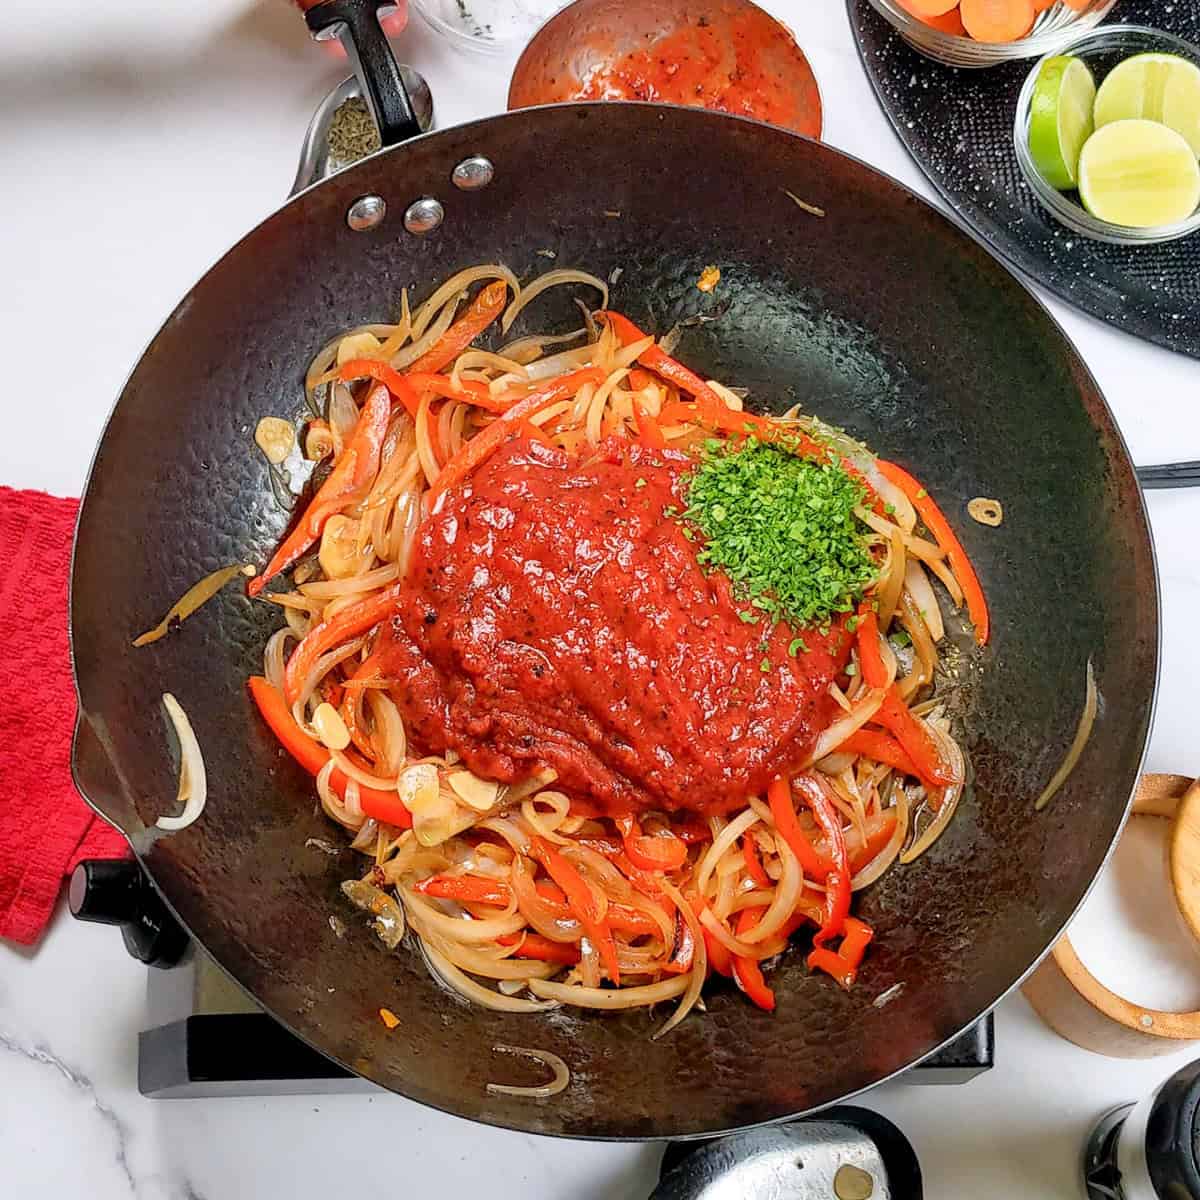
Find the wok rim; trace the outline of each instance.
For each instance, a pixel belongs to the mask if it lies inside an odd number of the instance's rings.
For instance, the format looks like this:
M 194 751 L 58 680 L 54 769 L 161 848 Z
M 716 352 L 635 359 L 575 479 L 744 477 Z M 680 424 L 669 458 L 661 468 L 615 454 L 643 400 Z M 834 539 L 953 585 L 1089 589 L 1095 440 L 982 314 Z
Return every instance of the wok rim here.
M 941 1051 L 989 1014 L 1037 969 L 1081 910 L 1110 861 L 1129 819 L 1133 797 L 1146 760 L 1160 691 L 1162 663 L 1162 597 L 1161 574 L 1145 492 L 1136 482 L 1136 469 L 1127 440 L 1093 372 L 1059 320 L 1026 280 L 953 212 L 924 197 L 892 175 L 839 148 L 781 127 L 738 115 L 685 106 L 634 101 L 560 102 L 513 110 L 427 133 L 378 151 L 292 195 L 241 235 L 196 279 L 155 330 L 127 374 L 106 419 L 87 469 L 72 538 L 68 586 L 68 642 L 77 711 L 70 756 L 72 779 L 86 805 L 125 836 L 140 867 L 189 939 L 265 1014 L 318 1053 L 383 1092 L 460 1119 L 528 1135 L 598 1142 L 637 1142 L 697 1141 L 782 1124 L 847 1102 L 896 1079 Z M 1089 383 L 1111 430 L 1114 450 L 1135 484 L 1137 503 L 1135 514 L 1149 558 L 1153 598 L 1153 669 L 1145 725 L 1122 814 L 1101 861 L 1076 903 L 1033 961 L 970 1020 L 910 1062 L 862 1086 L 813 1107 L 751 1123 L 687 1133 L 585 1133 L 538 1129 L 485 1115 L 467 1115 L 430 1099 L 418 1098 L 377 1081 L 318 1045 L 267 1006 L 204 946 L 161 891 L 135 842 L 146 836 L 127 832 L 91 798 L 80 764 L 80 734 L 85 723 L 75 655 L 76 558 L 82 519 L 112 420 L 134 376 L 159 333 L 184 310 L 193 291 L 202 286 L 212 272 L 266 224 L 328 182 L 342 180 L 385 155 L 395 154 L 443 133 L 486 130 L 501 122 L 524 119 L 530 114 L 580 108 L 600 110 L 618 107 L 656 109 L 665 114 L 691 114 L 687 119 L 734 122 L 765 128 L 773 135 L 812 144 L 880 180 L 936 216 L 978 250 L 1024 294 L 1058 337 L 1058 346 L 1078 365 L 1081 403 L 1084 389 Z M 1086 413 L 1090 424 L 1100 429 L 1092 413 Z

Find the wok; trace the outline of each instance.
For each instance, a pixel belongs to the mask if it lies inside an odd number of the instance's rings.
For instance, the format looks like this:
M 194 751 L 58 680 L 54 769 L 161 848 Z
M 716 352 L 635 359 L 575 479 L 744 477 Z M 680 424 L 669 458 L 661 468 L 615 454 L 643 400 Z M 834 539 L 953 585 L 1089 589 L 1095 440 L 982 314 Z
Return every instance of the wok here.
M 840 152 L 765 125 L 710 113 L 645 105 L 597 104 L 525 110 L 443 131 L 385 151 L 299 195 L 244 238 L 180 302 L 135 368 L 110 418 L 90 474 L 76 532 L 70 625 L 80 711 L 74 754 L 77 783 L 92 805 L 127 835 L 150 878 L 193 936 L 262 1006 L 312 1046 L 383 1087 L 462 1116 L 536 1133 L 615 1138 L 694 1136 L 779 1119 L 837 1101 L 910 1066 L 977 1020 L 1034 966 L 1077 908 L 1120 832 L 1147 738 L 1158 665 L 1158 592 L 1147 519 L 1130 460 L 1094 379 L 1045 309 L 978 242 L 905 188 Z M 202 574 L 229 562 L 264 562 L 287 525 L 251 436 L 262 415 L 302 416 L 302 374 L 313 351 L 342 328 L 394 316 L 402 285 L 423 293 L 464 265 L 502 260 L 526 278 L 547 268 L 544 252 L 605 277 L 620 269 L 612 304 L 659 333 L 720 301 L 720 319 L 687 325 L 677 354 L 699 370 L 750 389 L 754 407 L 779 411 L 797 401 L 909 466 L 945 505 L 979 571 L 995 617 L 992 642 L 982 654 L 963 653 L 948 684 L 976 778 L 946 836 L 913 866 L 893 870 L 859 900 L 878 937 L 852 992 L 807 974 L 800 951 L 787 953 L 772 977 L 779 1008 L 763 1014 L 722 981 L 709 988 L 707 1008 L 657 1043 L 647 1013 L 510 1016 L 469 1007 L 436 985 L 410 946 L 387 954 L 338 892 L 363 861 L 346 849 L 333 858 L 305 840 L 341 840 L 314 803 L 313 781 L 283 753 L 257 717 L 244 688 L 279 613 L 228 588 L 171 637 L 136 651 L 129 640 Z M 209 802 L 201 821 L 174 836 L 157 836 L 152 824 L 174 801 L 176 765 L 157 699 L 169 689 L 189 713 L 208 762 Z M 549 1102 L 489 1095 L 487 1081 L 531 1083 L 533 1071 L 491 1051 L 497 1042 L 553 1050 L 571 1066 L 571 1086 Z M 1062 759 L 1076 729 L 1090 657 L 1103 702 L 1085 755 L 1048 811 L 1035 816 L 1032 802 Z M 522 313 L 521 328 L 570 328 L 579 318 L 565 288 Z M 388 138 L 407 131 L 404 114 L 367 66 L 367 83 Z M 461 191 L 450 183 L 455 165 L 482 153 L 495 165 L 490 186 Z M 406 206 L 428 196 L 441 201 L 445 221 L 424 235 L 405 229 Z M 964 503 L 975 495 L 1001 498 L 1007 517 L 997 530 L 967 520 Z M 350 229 L 347 211 L 367 193 L 385 199 L 388 213 L 373 229 Z M 723 271 L 715 299 L 694 286 L 708 263 Z M 824 210 L 824 219 L 798 208 L 787 191 Z M 382 1005 L 400 1018 L 391 1032 L 377 1018 Z

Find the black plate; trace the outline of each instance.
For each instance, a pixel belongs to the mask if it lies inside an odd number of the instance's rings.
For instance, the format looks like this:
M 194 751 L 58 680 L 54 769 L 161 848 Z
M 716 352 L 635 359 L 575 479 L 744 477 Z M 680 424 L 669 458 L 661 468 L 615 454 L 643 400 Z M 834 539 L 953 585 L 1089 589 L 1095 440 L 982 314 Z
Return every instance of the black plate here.
M 1160 246 L 1120 247 L 1086 238 L 1060 224 L 1039 203 L 1019 172 L 1012 135 L 1018 94 L 1036 59 L 977 71 L 946 67 L 915 52 L 865 0 L 847 0 L 851 23 L 864 67 L 883 109 L 904 145 L 953 210 L 997 253 L 1071 305 L 1140 338 L 1193 357 L 1200 357 L 1200 233 Z M 1117 10 L 1123 23 L 1149 25 L 1200 42 L 1200 4 L 1186 0 L 1122 0 Z

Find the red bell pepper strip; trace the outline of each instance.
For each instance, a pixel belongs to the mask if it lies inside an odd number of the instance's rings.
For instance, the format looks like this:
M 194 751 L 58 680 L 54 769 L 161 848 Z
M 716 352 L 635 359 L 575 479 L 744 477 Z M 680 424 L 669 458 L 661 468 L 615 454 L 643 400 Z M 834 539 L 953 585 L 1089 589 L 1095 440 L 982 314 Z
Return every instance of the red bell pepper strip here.
M 866 949 L 874 935 L 871 926 L 849 915 L 845 920 L 845 930 L 843 939 L 837 951 L 821 948 L 814 949 L 808 956 L 807 963 L 810 970 L 822 970 L 829 974 L 842 986 L 847 989 L 853 986 Z
M 768 799 L 771 812 L 777 829 L 797 857 L 806 876 L 818 881 L 825 880 L 833 868 L 832 864 L 819 853 L 800 827 L 792 799 L 792 788 L 787 779 L 780 776 L 775 778 L 768 787 Z
M 585 383 L 603 383 L 603 373 L 597 368 L 586 368 L 550 381 L 521 399 L 490 425 L 469 439 L 458 453 L 445 464 L 430 492 L 431 506 L 447 490 L 461 482 L 496 450 L 509 435 L 521 428 L 521 424 L 547 407 L 574 395 Z
M 654 834 L 646 835 L 634 816 L 627 815 L 613 819 L 614 823 L 622 834 L 625 852 L 631 863 L 640 870 L 648 872 L 668 872 L 679 869 L 686 860 L 688 852 L 686 844 L 668 830 L 664 829 Z
M 285 670 L 284 693 L 289 705 L 294 703 L 306 678 L 319 657 L 338 644 L 366 632 L 378 624 L 393 612 L 402 592 L 403 584 L 398 582 L 385 590 L 348 605 L 310 631 L 292 653 Z
M 863 756 L 888 765 L 910 776 L 919 777 L 920 773 L 916 765 L 900 743 L 893 737 L 886 733 L 864 727 L 853 734 L 837 747 L 835 753 L 849 753 Z
M 366 378 L 372 379 L 385 387 L 392 396 L 402 404 L 411 417 L 416 418 L 419 399 L 410 381 L 384 361 L 372 359 L 354 359 L 346 362 L 338 370 L 339 377 L 345 382 Z
M 759 1007 L 767 1011 L 773 1011 L 776 1004 L 774 993 L 767 985 L 758 962 L 753 959 L 736 956 L 732 956 L 732 968 L 735 981 L 748 998 Z M 736 931 L 738 935 L 747 932 L 757 924 L 758 920 L 766 910 L 766 906 L 759 908 L 747 908 L 740 911 Z
M 594 895 L 574 866 L 547 842 L 535 836 L 531 842 L 532 852 L 564 894 L 571 909 L 599 953 L 613 986 L 619 985 L 620 975 L 612 929 L 607 917 L 598 913 Z
M 579 948 L 571 943 L 559 943 L 534 933 L 516 933 L 496 938 L 500 945 L 507 945 L 521 944 L 511 957 L 572 965 L 579 963 L 581 956 Z
M 942 759 L 938 745 L 928 731 L 911 713 L 894 686 L 886 692 L 884 700 L 872 720 L 893 734 L 912 761 L 920 778 L 928 782 L 945 787 L 955 782 L 954 776 Z
M 743 855 L 747 871 L 753 881 L 759 886 L 765 888 L 770 888 L 772 883 L 761 862 L 756 844 L 751 834 L 748 830 L 742 837 Z
M 607 916 L 610 925 L 614 931 L 638 935 L 655 935 L 661 932 L 659 924 L 645 913 L 629 905 L 610 901 Z M 535 885 L 535 889 L 541 898 L 560 909 L 555 915 L 561 919 L 574 919 L 562 890 L 547 880 L 538 880 Z
M 676 921 L 673 954 L 670 959 L 663 967 L 664 972 L 672 974 L 681 974 L 690 970 L 693 964 L 695 949 L 695 940 L 690 925 L 680 911 L 676 910 Z
M 281 693 L 264 678 L 256 676 L 248 680 L 249 691 L 262 716 L 281 744 L 301 766 L 315 776 L 329 762 L 330 754 L 326 748 L 306 734 L 294 720 Z M 399 828 L 409 828 L 412 823 L 411 815 L 396 793 L 377 790 L 359 784 L 360 805 L 366 815 Z M 330 788 L 343 799 L 348 779 L 341 770 L 335 768 L 330 777 Z
M 509 886 L 501 881 L 468 875 L 453 876 L 447 875 L 438 875 L 426 879 L 416 884 L 413 890 L 428 896 L 460 902 L 500 906 L 505 908 L 510 902 L 513 895 Z
M 708 384 L 688 368 L 667 354 L 658 345 L 651 345 L 637 360 L 641 365 L 695 398 L 703 412 L 726 410 L 725 404 Z M 610 310 L 597 313 L 596 318 L 607 323 L 623 346 L 628 346 L 649 336 L 621 314 Z
M 699 820 L 679 819 L 672 818 L 671 831 L 688 845 L 711 841 L 713 832 L 707 823 Z
M 831 850 L 833 865 L 825 880 L 826 891 L 823 923 L 814 938 L 814 944 L 819 946 L 842 932 L 851 902 L 851 872 L 840 815 L 831 802 L 822 782 L 812 775 L 801 775 L 793 782 L 805 799 Z
M 519 431 L 523 436 L 540 443 L 552 449 L 558 449 L 553 441 L 539 427 L 529 420 L 525 420 L 520 424 Z
M 409 374 L 438 372 L 456 358 L 502 313 L 506 305 L 508 284 L 499 279 L 480 290 L 467 309 L 425 353 L 409 366 Z
M 250 596 L 257 596 L 269 580 L 295 563 L 320 537 L 329 518 L 337 513 L 355 492 L 366 487 L 378 472 L 381 453 L 390 418 L 390 403 L 386 388 L 374 388 L 362 408 L 356 425 L 339 458 L 298 523 L 276 552 L 261 574 L 250 581 L 247 591 Z
M 661 450 L 666 448 L 666 440 L 660 427 L 654 418 L 647 410 L 641 400 L 635 397 L 632 404 L 634 418 L 640 442 L 649 449 Z
M 938 506 L 914 477 L 896 464 L 880 459 L 876 465 L 883 476 L 902 490 L 915 507 L 922 520 L 946 555 L 963 592 L 970 618 L 975 628 L 976 641 L 981 645 L 987 644 L 990 632 L 990 617 L 985 597 L 973 566 L 957 537 Z
M 852 873 L 856 873 L 875 859 L 889 843 L 894 832 L 897 818 L 894 811 L 889 810 L 880 815 L 878 828 L 869 833 L 864 844 L 848 854 Z
M 865 603 L 859 610 L 856 630 L 858 653 L 864 681 L 870 689 L 880 689 L 889 686 L 889 677 L 880 650 L 878 621 L 875 611 Z

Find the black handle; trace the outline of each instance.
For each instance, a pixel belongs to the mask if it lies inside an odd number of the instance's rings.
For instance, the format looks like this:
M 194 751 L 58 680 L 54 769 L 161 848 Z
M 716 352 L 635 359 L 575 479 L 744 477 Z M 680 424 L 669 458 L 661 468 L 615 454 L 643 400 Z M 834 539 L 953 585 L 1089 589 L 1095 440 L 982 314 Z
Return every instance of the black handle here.
M 384 146 L 394 145 L 418 135 L 421 130 L 397 62 L 379 21 L 380 10 L 395 7 L 395 0 L 322 0 L 305 11 L 305 19 L 314 37 L 335 36 L 340 40 L 363 90 L 364 96 L 377 126 Z
M 134 957 L 151 966 L 170 967 L 178 962 L 188 945 L 188 936 L 167 908 L 135 860 L 83 860 L 73 870 L 68 887 L 68 904 L 73 916 L 82 920 L 120 926 L 126 947 Z
M 1139 483 L 1143 489 L 1183 488 L 1200 486 L 1200 461 L 1155 465 L 1137 468 L 1136 473 Z

